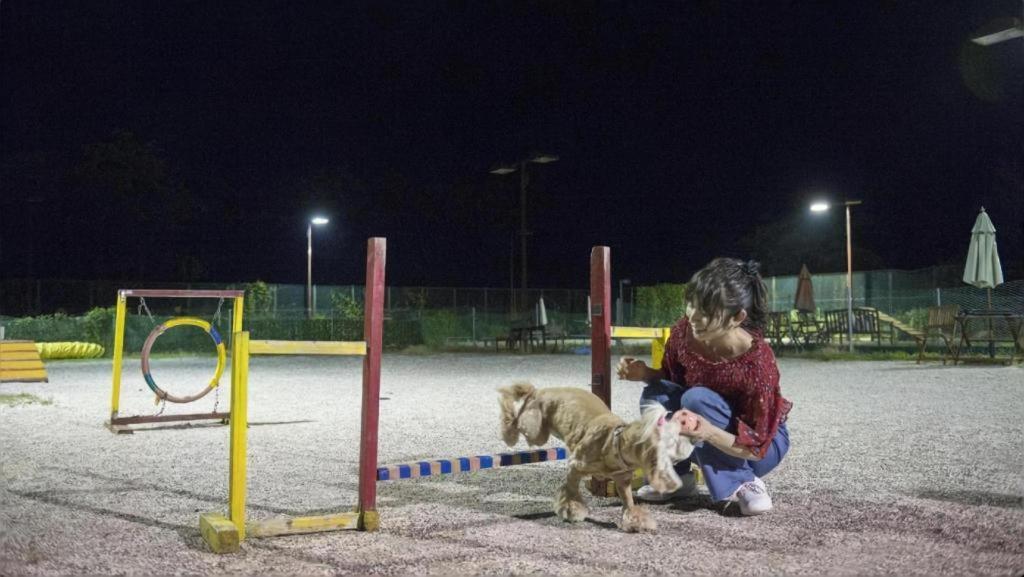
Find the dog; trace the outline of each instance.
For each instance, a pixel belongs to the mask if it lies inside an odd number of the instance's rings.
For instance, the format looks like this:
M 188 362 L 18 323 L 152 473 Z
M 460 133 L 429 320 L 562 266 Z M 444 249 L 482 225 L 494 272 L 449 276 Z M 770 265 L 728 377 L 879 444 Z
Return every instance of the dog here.
M 674 462 L 689 457 L 693 447 L 688 438 L 681 435 L 678 423 L 666 420 L 666 410 L 657 403 L 645 408 L 640 419 L 628 424 L 609 409 L 599 397 L 583 389 L 566 387 L 537 389 L 529 383 L 517 383 L 509 387 L 498 389 L 501 414 L 501 432 L 504 442 L 511 447 L 515 445 L 521 434 L 532 447 L 545 444 L 552 435 L 566 444 L 569 451 L 569 472 L 565 483 L 556 495 L 554 505 L 555 514 L 566 522 L 582 522 L 589 512 L 579 489 L 579 482 L 586 476 L 613 480 L 623 506 L 620 529 L 626 532 L 654 532 L 657 524 L 646 509 L 634 503 L 631 486 L 634 470 L 642 469 L 650 485 L 660 492 L 674 491 L 681 486 L 681 481 L 673 467 Z

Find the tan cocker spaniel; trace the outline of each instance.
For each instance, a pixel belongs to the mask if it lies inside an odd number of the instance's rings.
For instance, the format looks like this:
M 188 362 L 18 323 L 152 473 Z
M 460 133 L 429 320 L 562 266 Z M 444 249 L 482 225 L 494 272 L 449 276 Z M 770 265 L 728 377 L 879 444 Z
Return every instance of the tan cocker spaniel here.
M 586 518 L 588 510 L 579 489 L 580 481 L 585 477 L 613 480 L 623 504 L 621 530 L 628 532 L 654 531 L 657 525 L 646 509 L 635 504 L 632 496 L 631 482 L 635 469 L 642 469 L 650 486 L 661 492 L 669 492 L 677 489 L 682 483 L 673 468 L 673 462 L 688 458 L 693 448 L 688 438 L 679 434 L 679 424 L 665 419 L 666 410 L 657 404 L 644 409 L 641 419 L 629 423 L 612 413 L 599 397 L 583 389 L 566 387 L 537 389 L 529 383 L 517 383 L 512 386 L 500 389 L 501 425 L 503 439 L 510 447 L 516 444 L 521 434 L 531 446 L 545 445 L 551 434 L 566 444 L 569 451 L 569 472 L 565 483 L 555 497 L 554 508 L 557 515 L 567 522 L 580 522 Z

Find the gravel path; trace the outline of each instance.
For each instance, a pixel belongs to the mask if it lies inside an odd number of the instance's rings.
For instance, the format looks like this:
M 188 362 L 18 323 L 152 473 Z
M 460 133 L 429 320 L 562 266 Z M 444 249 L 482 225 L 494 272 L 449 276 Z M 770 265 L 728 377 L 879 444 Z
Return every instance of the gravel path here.
M 657 535 L 623 534 L 613 527 L 619 511 L 616 499 L 592 499 L 591 519 L 579 525 L 566 525 L 551 514 L 550 501 L 564 474 L 564 463 L 549 463 L 439 478 L 380 483 L 378 500 L 383 529 L 376 533 L 344 532 L 246 541 L 239 555 L 209 554 L 198 533 L 198 513 L 223 509 L 226 503 L 227 427 L 174 425 L 130 435 L 113 436 L 101 425 L 109 409 L 110 361 L 49 362 L 50 383 L 0 383 L 0 394 L 27 392 L 53 400 L 53 405 L 0 406 L 0 575 L 133 574 L 569 574 L 939 574 L 1022 575 L 1024 564 L 1024 371 L 1021 367 L 948 367 L 897 362 L 824 362 L 782 359 L 783 393 L 796 404 L 789 420 L 793 449 L 767 481 L 777 508 L 758 518 L 727 516 L 698 499 L 651 507 L 661 528 Z M 251 368 L 249 498 L 251 517 L 347 510 L 355 503 L 361 362 L 359 358 L 254 358 Z M 383 370 L 380 463 L 500 452 L 495 388 L 523 378 L 540 386 L 589 385 L 589 357 L 449 355 L 427 356 L 386 355 Z M 154 363 L 154 378 L 189 393 L 212 372 L 210 359 L 165 359 Z M 128 362 L 122 412 L 155 412 L 133 359 Z M 613 407 L 628 419 L 637 416 L 638 384 L 615 383 Z M 214 400 L 204 398 L 188 410 L 210 410 Z

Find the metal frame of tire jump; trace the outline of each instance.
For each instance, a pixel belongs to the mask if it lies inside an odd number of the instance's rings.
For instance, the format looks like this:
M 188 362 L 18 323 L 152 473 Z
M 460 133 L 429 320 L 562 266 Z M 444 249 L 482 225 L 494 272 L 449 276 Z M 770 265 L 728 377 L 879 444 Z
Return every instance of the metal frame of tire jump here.
M 364 342 L 251 341 L 248 332 L 238 330 L 232 342 L 229 489 L 227 514 L 207 513 L 200 515 L 200 531 L 208 546 L 216 553 L 236 552 L 244 538 L 343 530 L 373 531 L 379 528 L 380 518 L 376 508 L 376 482 L 423 477 L 566 459 L 568 451 L 561 447 L 499 454 L 434 460 L 378 467 L 378 435 L 386 239 L 372 238 L 368 240 L 364 319 Z M 359 500 L 355 510 L 322 515 L 278 518 L 255 522 L 246 521 L 247 401 L 249 358 L 251 354 L 359 355 L 364 356 L 358 490 Z M 608 247 L 594 247 L 591 254 L 591 300 L 592 390 L 610 407 L 611 340 L 613 332 L 610 322 L 610 263 Z M 652 338 L 653 353 L 664 345 L 667 329 L 619 328 L 613 333 L 619 338 Z M 593 481 L 590 490 L 597 495 L 607 495 L 610 483 Z
M 219 379 L 224 367 L 226 354 L 223 339 L 210 322 L 190 317 L 178 317 L 165 322 L 154 328 L 147 339 L 142 352 L 142 371 L 148 386 L 156 393 L 158 401 L 169 401 L 177 403 L 188 403 L 197 400 L 219 385 Z M 198 326 L 210 334 L 218 353 L 218 362 L 214 377 L 209 382 L 206 389 L 195 395 L 184 397 L 178 397 L 167 393 L 158 387 L 152 378 L 149 368 L 149 353 L 155 340 L 168 329 L 182 325 Z M 119 409 L 128 298 L 138 298 L 233 299 L 231 333 L 235 334 L 242 330 L 244 303 L 244 290 L 173 290 L 151 289 L 120 289 L 117 295 L 113 358 L 111 407 L 110 418 L 105 425 L 114 433 L 133 433 L 131 425 L 200 420 L 227 420 L 230 415 L 226 412 L 191 413 L 185 414 L 120 416 Z

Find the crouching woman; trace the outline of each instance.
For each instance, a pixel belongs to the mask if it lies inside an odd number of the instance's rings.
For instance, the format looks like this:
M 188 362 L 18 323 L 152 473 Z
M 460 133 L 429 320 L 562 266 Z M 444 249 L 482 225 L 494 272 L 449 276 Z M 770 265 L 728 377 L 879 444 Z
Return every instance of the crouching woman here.
M 700 467 L 713 500 L 737 503 L 743 516 L 761 514 L 773 507 L 763 478 L 780 463 L 790 447 L 786 419 L 793 404 L 781 396 L 776 358 L 762 335 L 766 319 L 766 290 L 755 263 L 719 257 L 693 276 L 687 296 L 686 313 L 671 330 L 660 370 L 651 369 L 641 359 L 623 358 L 617 366 L 618 378 L 646 383 L 640 403 L 658 402 L 664 406 L 696 445 L 692 457 Z M 659 493 L 646 485 L 636 495 L 644 501 L 662 501 L 698 493 L 688 460 L 676 464 L 684 486 L 670 494 Z

